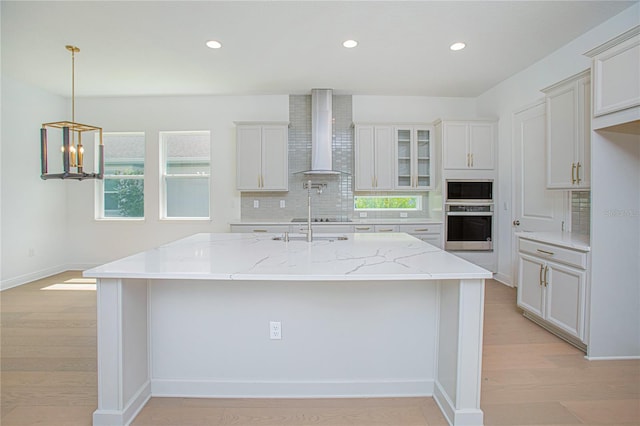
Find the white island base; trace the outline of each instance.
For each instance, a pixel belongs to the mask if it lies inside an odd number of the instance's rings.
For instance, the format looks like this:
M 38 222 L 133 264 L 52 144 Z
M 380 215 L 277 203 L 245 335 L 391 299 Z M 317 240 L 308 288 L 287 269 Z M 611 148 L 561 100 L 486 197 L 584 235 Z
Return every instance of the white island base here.
M 85 276 L 98 278 L 98 409 L 94 412 L 93 425 L 129 425 L 151 396 L 178 397 L 297 397 L 301 398 L 344 397 L 433 396 L 451 425 L 483 425 L 480 399 L 484 281 L 491 273 L 406 234 L 347 234 L 347 240 L 273 241 L 272 235 L 230 234 L 199 234 L 170 244 L 86 271 Z M 269 321 L 279 321 L 282 326 L 282 340 L 269 339 Z

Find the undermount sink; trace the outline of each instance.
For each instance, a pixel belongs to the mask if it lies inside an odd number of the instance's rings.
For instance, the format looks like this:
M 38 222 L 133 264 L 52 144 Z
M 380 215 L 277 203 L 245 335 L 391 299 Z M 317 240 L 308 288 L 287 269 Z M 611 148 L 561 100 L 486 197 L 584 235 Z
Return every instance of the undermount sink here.
M 348 237 L 344 235 L 328 234 L 321 234 L 313 233 L 313 241 L 343 241 L 348 240 Z M 272 240 L 281 241 L 307 241 L 307 234 L 284 234 L 286 235 L 272 237 Z

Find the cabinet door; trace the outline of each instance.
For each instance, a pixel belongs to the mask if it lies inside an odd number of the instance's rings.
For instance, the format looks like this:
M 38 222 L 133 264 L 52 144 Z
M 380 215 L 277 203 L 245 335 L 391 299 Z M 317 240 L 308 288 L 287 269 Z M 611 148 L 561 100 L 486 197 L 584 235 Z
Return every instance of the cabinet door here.
M 495 168 L 494 161 L 495 156 L 494 145 L 494 125 L 490 123 L 469 123 L 469 136 L 470 168 L 477 169 L 491 170 Z
M 262 129 L 262 190 L 277 190 L 288 191 L 288 130 L 286 126 L 264 126 Z
M 469 169 L 468 144 L 468 126 L 464 123 L 443 123 L 443 169 Z
M 520 253 L 519 258 L 519 276 L 517 294 L 517 302 L 518 306 L 544 319 L 544 288 L 542 284 L 545 270 L 545 265 L 543 261 Z
M 548 263 L 545 272 L 547 285 L 546 290 L 546 307 L 545 312 L 547 321 L 576 337 L 583 339 L 584 319 L 584 311 L 583 313 L 585 284 L 586 275 L 585 271 L 553 263 Z
M 355 138 L 355 151 L 354 155 L 355 159 L 355 190 L 375 190 L 375 151 L 374 126 L 357 126 Z
M 412 129 L 408 127 L 404 128 L 396 128 L 395 133 L 395 150 L 396 172 L 395 189 L 412 189 L 414 185 L 414 178 L 413 161 L 414 153 Z
M 375 190 L 389 190 L 393 189 L 394 183 L 394 139 L 391 127 L 383 127 L 375 126 Z
M 261 187 L 261 175 L 262 171 L 261 167 L 262 159 L 261 136 L 261 130 L 260 126 L 238 126 L 236 143 L 237 147 L 237 156 L 236 160 L 237 168 L 237 177 L 236 186 L 238 190 L 259 190 Z
M 433 171 L 432 162 L 432 146 L 431 142 L 432 128 L 415 128 L 415 158 L 414 162 L 415 170 L 415 187 L 422 190 L 431 189 L 435 179 L 432 175 Z
M 577 158 L 578 166 L 576 172 L 577 186 L 583 189 L 590 189 L 591 149 L 591 87 L 590 78 L 586 77 L 578 80 L 578 97 L 577 101 L 579 106 L 578 113 L 578 129 Z
M 600 116 L 640 105 L 640 67 L 640 35 L 636 35 L 598 54 L 594 58 L 593 68 L 594 76 L 594 116 Z
M 546 100 L 547 112 L 547 188 L 554 189 L 570 188 L 575 184 L 577 165 L 575 159 L 576 134 L 577 128 L 575 83 L 570 83 L 547 94 Z

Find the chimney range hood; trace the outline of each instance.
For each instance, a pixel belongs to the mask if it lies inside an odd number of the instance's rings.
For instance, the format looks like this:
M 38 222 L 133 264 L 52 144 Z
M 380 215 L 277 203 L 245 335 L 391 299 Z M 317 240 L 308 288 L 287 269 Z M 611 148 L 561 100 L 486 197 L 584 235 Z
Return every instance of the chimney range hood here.
M 307 175 L 338 175 L 345 172 L 336 171 L 332 169 L 332 143 L 333 139 L 332 106 L 332 89 L 312 89 L 311 94 L 312 147 L 311 152 L 311 169 L 303 172 L 297 172 Z

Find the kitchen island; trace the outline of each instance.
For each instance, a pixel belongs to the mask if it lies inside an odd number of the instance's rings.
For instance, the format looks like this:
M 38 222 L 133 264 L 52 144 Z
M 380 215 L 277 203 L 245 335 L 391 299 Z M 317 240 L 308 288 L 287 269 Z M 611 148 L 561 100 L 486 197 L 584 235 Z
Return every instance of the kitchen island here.
M 317 397 L 433 396 L 452 425 L 483 425 L 480 399 L 484 282 L 492 273 L 403 233 L 330 235 L 317 233 L 311 243 L 293 234 L 285 242 L 282 234 L 199 234 L 85 271 L 84 276 L 98 278 L 98 408 L 94 414 L 93 425 L 124 425 L 130 423 L 151 396 L 198 397 Z M 270 339 L 270 322 L 280 322 L 280 340 Z

